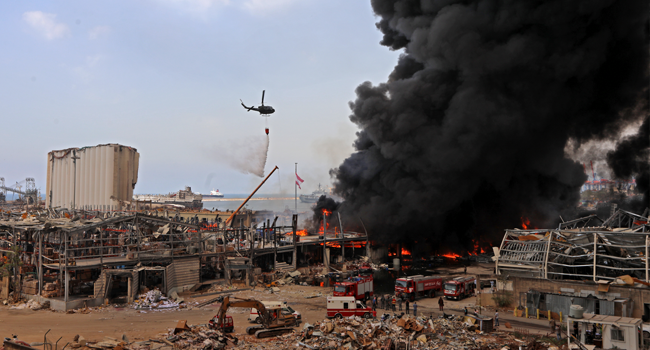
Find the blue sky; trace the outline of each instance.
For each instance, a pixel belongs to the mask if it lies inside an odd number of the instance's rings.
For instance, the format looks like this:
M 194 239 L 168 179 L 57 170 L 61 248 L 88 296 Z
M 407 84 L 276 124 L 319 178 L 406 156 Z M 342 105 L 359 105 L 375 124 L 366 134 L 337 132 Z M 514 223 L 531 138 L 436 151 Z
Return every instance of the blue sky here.
M 349 121 L 348 102 L 355 99 L 354 89 L 365 80 L 377 84 L 386 80 L 400 55 L 378 44 L 381 39 L 369 1 L 331 0 L 143 0 L 139 1 L 57 1 L 1 2 L 0 7 L 0 110 L 3 134 L 0 156 L 0 175 L 9 184 L 34 176 L 38 187 L 45 191 L 47 153 L 52 150 L 109 143 L 119 143 L 137 148 L 140 154 L 140 171 L 135 193 L 167 193 L 188 185 L 201 192 L 216 188 L 226 193 L 250 192 L 261 181 L 258 176 L 242 173 L 237 164 L 245 163 L 265 140 L 265 119 L 254 112 L 246 112 L 238 102 L 259 105 L 262 89 L 266 90 L 265 103 L 274 107 L 277 112 L 266 121 L 270 129 L 269 148 L 265 172 L 277 165 L 281 169 L 260 192 L 266 193 L 293 192 L 294 162 L 299 162 L 299 174 L 305 179 L 304 192 L 314 191 L 318 183 L 329 183 L 328 169 L 337 166 L 351 151 L 357 127 Z

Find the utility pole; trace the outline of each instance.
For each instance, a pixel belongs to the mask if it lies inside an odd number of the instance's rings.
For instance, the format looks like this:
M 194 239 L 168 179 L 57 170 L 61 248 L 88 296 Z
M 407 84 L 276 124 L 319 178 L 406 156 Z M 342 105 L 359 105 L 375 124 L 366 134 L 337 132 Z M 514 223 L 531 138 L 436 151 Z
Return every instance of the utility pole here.
M 323 255 L 324 265 L 327 273 L 329 273 L 330 269 L 329 268 L 329 263 L 327 255 L 326 234 L 326 227 L 327 229 L 326 222 L 326 213 L 327 212 L 323 211 Z
M 76 150 L 73 150 L 73 156 L 70 158 L 73 159 L 74 169 L 74 175 L 73 194 L 73 209 L 76 209 L 76 160 L 81 158 L 76 156 Z
M 292 217 L 293 240 L 293 255 L 292 259 L 293 267 L 294 270 L 297 269 L 297 242 L 296 238 L 297 222 L 297 214 L 294 214 Z

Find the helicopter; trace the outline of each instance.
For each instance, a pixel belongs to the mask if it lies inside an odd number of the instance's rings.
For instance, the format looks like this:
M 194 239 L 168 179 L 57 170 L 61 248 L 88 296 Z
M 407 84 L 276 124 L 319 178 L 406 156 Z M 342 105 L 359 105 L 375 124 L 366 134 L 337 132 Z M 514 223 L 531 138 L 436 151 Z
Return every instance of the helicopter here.
M 242 106 L 249 111 L 253 110 L 258 112 L 263 116 L 267 117 L 271 114 L 275 112 L 274 108 L 270 106 L 265 106 L 264 103 L 265 90 L 263 90 L 262 97 L 262 101 L 261 105 L 256 108 L 254 106 L 248 107 L 245 105 L 241 99 L 240 100 Z M 267 127 L 265 128 L 265 132 L 268 136 L 269 133 L 268 122 L 267 120 Z
M 273 107 L 264 105 L 264 100 L 265 90 L 263 90 L 261 106 L 258 106 L 256 109 L 254 106 L 248 107 L 244 104 L 242 100 L 240 99 L 241 104 L 247 111 L 251 111 L 251 110 L 259 112 L 262 115 L 267 115 L 271 114 L 275 112 L 275 110 Z

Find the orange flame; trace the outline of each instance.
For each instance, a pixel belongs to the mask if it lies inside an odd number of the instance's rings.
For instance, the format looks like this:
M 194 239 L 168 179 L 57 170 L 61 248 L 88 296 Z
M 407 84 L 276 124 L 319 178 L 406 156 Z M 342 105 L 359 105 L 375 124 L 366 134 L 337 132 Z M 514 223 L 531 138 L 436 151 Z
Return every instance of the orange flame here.
M 326 209 L 322 209 L 322 213 L 327 216 L 331 215 L 332 212 Z
M 305 229 L 296 231 L 296 235 L 299 236 L 307 236 L 308 234 L 308 233 Z M 285 234 L 287 235 L 293 235 L 293 231 L 290 231 Z
M 530 219 L 523 217 L 521 217 L 521 221 L 522 227 L 524 230 L 527 230 L 530 224 Z
M 296 232 L 296 235 L 301 236 L 307 236 L 308 234 L 308 232 L 307 231 L 303 229 L 304 230 L 300 230 Z
M 319 231 L 319 235 L 323 235 L 323 233 L 324 231 L 322 226 L 321 226 Z M 330 223 L 326 223 L 326 229 L 329 229 L 330 225 Z
M 476 255 L 486 253 L 486 250 L 482 247 L 481 247 L 479 242 L 476 240 L 472 240 L 473 250 L 473 251 L 467 253 L 471 256 L 472 255 Z
M 456 259 L 461 257 L 461 256 L 455 253 L 445 253 L 447 254 L 443 254 L 439 255 L 441 256 L 452 259 Z
M 404 248 L 402 248 L 401 251 L 402 255 L 411 255 L 411 252 L 408 250 Z

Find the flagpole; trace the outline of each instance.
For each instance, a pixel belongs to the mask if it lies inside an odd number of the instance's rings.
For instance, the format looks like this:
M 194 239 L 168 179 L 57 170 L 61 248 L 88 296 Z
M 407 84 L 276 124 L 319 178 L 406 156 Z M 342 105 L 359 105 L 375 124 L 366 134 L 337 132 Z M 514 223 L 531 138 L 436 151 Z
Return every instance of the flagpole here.
M 295 211 L 297 215 L 297 180 L 294 180 L 295 195 L 294 199 L 295 203 Z M 295 173 L 297 176 L 297 163 L 295 163 Z

